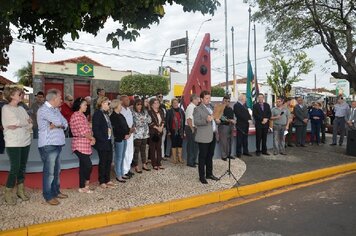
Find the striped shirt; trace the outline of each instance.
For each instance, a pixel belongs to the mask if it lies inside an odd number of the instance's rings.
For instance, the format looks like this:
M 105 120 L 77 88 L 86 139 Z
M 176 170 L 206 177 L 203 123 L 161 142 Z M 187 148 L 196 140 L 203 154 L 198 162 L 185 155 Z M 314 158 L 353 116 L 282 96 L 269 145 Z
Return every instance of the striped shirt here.
M 61 146 L 65 145 L 65 139 L 64 130 L 61 128 L 56 128 L 50 129 L 51 123 L 58 127 L 63 126 L 66 130 L 68 126 L 67 121 L 60 112 L 59 108 L 54 108 L 51 104 L 46 101 L 44 105 L 40 107 L 37 113 L 37 120 L 39 132 L 38 146 L 39 148 L 44 146 L 51 145 Z

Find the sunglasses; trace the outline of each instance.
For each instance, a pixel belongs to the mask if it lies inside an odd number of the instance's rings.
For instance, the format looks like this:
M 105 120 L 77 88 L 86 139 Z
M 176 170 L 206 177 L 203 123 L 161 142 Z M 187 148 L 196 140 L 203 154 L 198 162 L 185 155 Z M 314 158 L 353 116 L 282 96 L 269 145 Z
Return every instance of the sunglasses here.
M 158 98 L 163 98 L 163 96 L 161 95 L 159 95 Z

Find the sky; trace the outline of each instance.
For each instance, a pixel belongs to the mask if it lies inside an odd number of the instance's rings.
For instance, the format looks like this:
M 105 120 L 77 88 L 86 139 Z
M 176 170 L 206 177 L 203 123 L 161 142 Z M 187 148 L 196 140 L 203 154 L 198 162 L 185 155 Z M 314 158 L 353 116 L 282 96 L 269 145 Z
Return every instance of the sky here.
M 135 41 L 120 41 L 120 49 L 113 49 L 110 42 L 106 42 L 106 36 L 117 28 L 119 24 L 109 20 L 96 37 L 85 33 L 80 33 L 80 39 L 73 42 L 69 35 L 64 38 L 67 45 L 67 50 L 57 49 L 53 54 L 40 45 L 35 44 L 35 61 L 42 62 L 48 62 L 68 59 L 85 55 L 102 64 L 116 70 L 133 70 L 142 73 L 148 73 L 153 70 L 158 70 L 162 56 L 165 50 L 170 47 L 170 41 L 185 37 L 187 30 L 189 35 L 190 53 L 190 68 L 191 68 L 205 33 L 210 33 L 211 39 L 220 40 L 210 46 L 218 49 L 211 52 L 212 72 L 212 84 L 215 85 L 226 80 L 225 71 L 225 48 L 224 1 L 220 0 L 221 5 L 213 16 L 199 13 L 185 13 L 180 5 L 165 6 L 165 15 L 159 24 L 153 24 L 150 29 L 140 30 L 140 37 Z M 246 76 L 247 72 L 248 21 L 248 4 L 244 4 L 242 0 L 227 0 L 228 37 L 229 79 L 232 79 L 232 51 L 231 28 L 234 27 L 234 33 L 236 75 Z M 336 86 L 329 83 L 330 72 L 337 67 L 331 63 L 324 63 L 329 58 L 324 47 L 318 46 L 306 51 L 311 59 L 315 61 L 315 66 L 309 74 L 302 76 L 303 81 L 296 83 L 295 86 L 314 88 L 314 76 L 316 76 L 316 86 L 332 89 Z M 32 44 L 15 40 L 10 47 L 9 55 L 10 61 L 7 72 L 0 72 L 0 75 L 16 82 L 15 72 L 29 61 L 32 61 Z M 266 75 L 271 69 L 269 61 L 272 52 L 263 50 L 266 44 L 265 33 L 265 26 L 260 24 L 256 23 L 256 35 L 257 73 L 259 82 L 266 82 Z M 163 65 L 171 67 L 186 74 L 186 64 L 185 55 L 170 56 L 168 52 L 164 58 Z M 251 27 L 251 49 L 250 58 L 254 60 L 252 24 Z M 257 9 L 252 8 L 252 13 Z M 37 41 L 41 44 L 41 38 Z

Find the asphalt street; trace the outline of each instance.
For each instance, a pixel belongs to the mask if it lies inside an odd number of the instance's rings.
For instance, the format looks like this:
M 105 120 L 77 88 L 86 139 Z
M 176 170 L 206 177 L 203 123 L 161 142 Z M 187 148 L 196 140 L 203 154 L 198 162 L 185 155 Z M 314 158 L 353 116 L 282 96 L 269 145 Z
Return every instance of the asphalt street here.
M 134 235 L 154 236 L 167 235 L 172 236 L 176 235 L 190 236 L 211 235 L 252 236 L 299 235 L 311 235 L 316 236 L 321 235 L 326 236 L 330 235 L 335 236 L 352 236 L 356 235 L 356 174 L 351 174 L 337 179 L 294 190 L 270 197 L 197 218 L 135 234 Z

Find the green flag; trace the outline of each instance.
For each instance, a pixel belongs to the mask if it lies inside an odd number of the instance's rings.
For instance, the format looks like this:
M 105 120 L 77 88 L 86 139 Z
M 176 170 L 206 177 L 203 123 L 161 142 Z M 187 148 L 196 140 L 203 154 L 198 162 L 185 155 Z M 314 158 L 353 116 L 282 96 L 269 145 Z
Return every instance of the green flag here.
M 92 64 L 82 63 L 78 63 L 77 66 L 77 75 L 84 76 L 93 76 L 94 74 L 94 66 Z
M 248 59 L 247 72 L 247 78 L 246 95 L 246 104 L 248 108 L 252 108 L 253 104 L 252 96 L 253 82 L 254 76 L 252 67 L 250 59 Z

